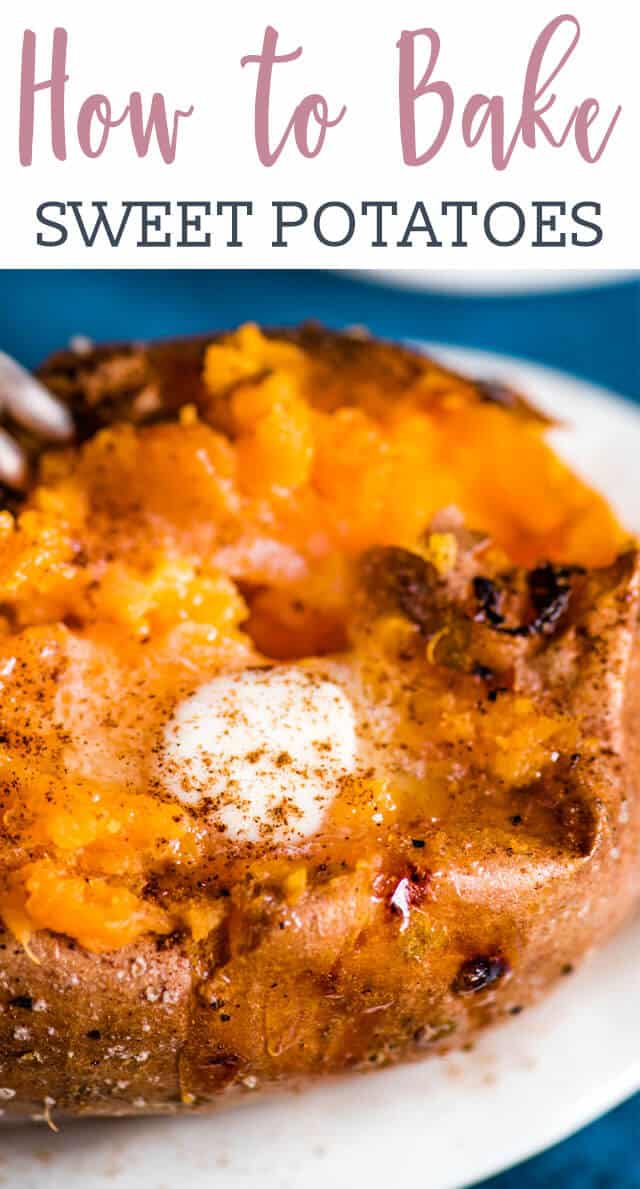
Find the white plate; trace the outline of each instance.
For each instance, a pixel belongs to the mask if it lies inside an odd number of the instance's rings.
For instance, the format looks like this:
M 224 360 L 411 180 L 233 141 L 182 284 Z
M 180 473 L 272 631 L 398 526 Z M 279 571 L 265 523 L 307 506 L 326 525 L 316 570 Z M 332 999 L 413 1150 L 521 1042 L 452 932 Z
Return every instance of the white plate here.
M 426 1189 L 452 1189 L 487 1176 L 557 1141 L 640 1087 L 640 917 L 537 1007 L 483 1037 L 471 1053 L 328 1084 L 300 1093 L 283 1094 L 207 1118 L 67 1124 L 58 1136 L 32 1127 L 0 1132 L 0 1184 L 23 1189 L 243 1189 L 347 1189 L 366 1184 L 368 1189 L 386 1189 L 399 1181 Z M 508 378 L 534 396 L 537 402 L 574 427 L 553 432 L 558 446 L 577 468 L 606 490 L 628 523 L 640 528 L 640 496 L 636 479 L 640 454 L 640 411 L 607 393 L 554 372 L 519 361 L 436 347 L 446 361 L 479 376 Z
M 406 288 L 464 295 L 488 295 L 540 293 L 547 291 L 563 291 L 596 287 L 629 279 L 636 274 L 629 271 L 599 270 L 530 270 L 526 269 L 486 270 L 451 269 L 446 270 L 416 269 L 362 270 L 360 275 L 379 283 L 391 284 Z

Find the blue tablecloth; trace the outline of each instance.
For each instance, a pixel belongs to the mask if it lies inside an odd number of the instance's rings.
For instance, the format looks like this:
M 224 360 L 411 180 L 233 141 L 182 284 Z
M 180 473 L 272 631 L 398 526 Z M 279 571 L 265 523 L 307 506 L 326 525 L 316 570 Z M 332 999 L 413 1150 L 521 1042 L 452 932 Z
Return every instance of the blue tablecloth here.
M 566 294 L 487 298 L 437 295 L 383 287 L 358 278 L 319 272 L 8 272 L 0 273 L 0 347 L 31 365 L 79 332 L 101 340 L 205 331 L 251 319 L 272 324 L 291 323 L 311 316 L 333 326 L 364 324 L 377 334 L 393 337 L 417 337 L 519 355 L 575 373 L 640 401 L 640 284 L 631 278 L 615 285 Z M 558 1147 L 486 1183 L 492 1189 L 547 1189 L 640 1189 L 640 1095 Z M 526 1129 L 527 1103 L 522 1102 L 522 1126 Z

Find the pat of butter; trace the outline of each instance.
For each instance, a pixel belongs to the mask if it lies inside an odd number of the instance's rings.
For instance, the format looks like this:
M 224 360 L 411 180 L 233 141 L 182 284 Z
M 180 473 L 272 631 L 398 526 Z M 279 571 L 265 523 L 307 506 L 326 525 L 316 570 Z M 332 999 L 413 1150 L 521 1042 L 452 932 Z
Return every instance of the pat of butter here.
M 293 842 L 316 833 L 341 780 L 355 771 L 357 752 L 356 721 L 352 701 L 337 684 L 324 675 L 300 667 L 283 665 L 275 668 L 247 670 L 222 675 L 203 685 L 177 706 L 165 729 L 161 778 L 165 786 L 184 803 L 197 806 L 206 799 L 211 821 L 223 826 L 228 837 L 245 841 Z

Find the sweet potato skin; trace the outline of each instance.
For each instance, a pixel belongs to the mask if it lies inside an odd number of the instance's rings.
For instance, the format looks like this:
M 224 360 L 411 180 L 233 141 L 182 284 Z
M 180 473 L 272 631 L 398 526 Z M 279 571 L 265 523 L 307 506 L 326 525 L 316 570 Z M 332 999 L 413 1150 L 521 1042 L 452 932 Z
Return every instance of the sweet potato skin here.
M 442 840 L 436 873 L 421 861 L 421 847 L 388 855 L 382 872 L 363 865 L 314 884 L 293 904 L 238 886 L 225 927 L 198 944 L 181 936 L 146 940 L 114 954 L 94 955 L 60 936 L 38 934 L 27 952 L 7 934 L 0 934 L 0 1108 L 5 1119 L 171 1112 L 209 1107 L 231 1096 L 297 1078 L 378 1066 L 465 1044 L 481 1027 L 528 1006 L 619 926 L 639 891 L 640 800 L 636 787 L 640 669 L 635 641 L 640 581 L 637 557 L 631 552 L 600 577 L 577 619 L 544 642 L 523 642 L 518 657 L 522 687 L 535 697 L 540 690 L 582 721 L 584 731 L 599 741 L 597 753 L 584 768 L 568 766 L 544 785 L 544 821 L 556 823 L 547 834 L 530 830 L 523 848 L 515 822 L 497 835 L 490 814 L 467 827 Z M 149 381 L 148 367 L 160 382 L 163 415 L 184 402 L 190 385 L 200 384 L 203 342 L 152 349 L 108 401 L 87 399 L 87 379 L 114 357 L 101 351 L 83 361 L 65 354 L 55 357 L 43 373 L 83 417 L 86 435 L 124 411 Z M 398 371 L 423 365 L 410 354 L 309 331 L 320 349 L 343 359 L 369 349 L 369 365 Z M 401 904 L 422 924 L 424 945 L 417 950 Z M 365 591 L 365 623 L 376 616 L 375 591 Z M 391 552 L 381 563 L 392 569 Z

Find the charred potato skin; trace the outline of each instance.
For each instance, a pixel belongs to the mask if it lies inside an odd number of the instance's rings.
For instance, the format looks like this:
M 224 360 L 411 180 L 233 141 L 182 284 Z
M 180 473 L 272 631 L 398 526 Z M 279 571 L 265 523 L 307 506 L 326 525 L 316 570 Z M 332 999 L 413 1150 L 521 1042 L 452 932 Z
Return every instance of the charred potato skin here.
M 618 927 L 638 895 L 640 812 L 634 779 L 640 759 L 635 723 L 640 699 L 640 668 L 634 643 L 639 601 L 639 572 L 635 553 L 613 566 L 577 621 L 543 644 L 535 641 L 522 661 L 525 680 L 551 687 L 557 700 L 579 715 L 601 746 L 589 766 L 569 768 L 549 794 L 566 818 L 552 841 L 543 839 L 528 852 L 526 864 L 484 831 L 472 837 L 470 850 L 453 842 L 435 874 L 423 863 L 421 846 L 410 846 L 395 872 L 360 869 L 315 883 L 297 903 L 261 903 L 254 889 L 239 889 L 225 928 L 197 946 L 181 937 L 146 941 L 111 955 L 92 955 L 63 937 L 40 934 L 28 953 L 7 934 L 0 934 L 0 1105 L 3 1121 L 82 1115 L 156 1113 L 203 1108 L 268 1085 L 355 1068 L 366 1069 L 466 1044 L 480 1028 L 526 1007 Z M 128 380 L 117 399 L 131 403 L 149 382 L 148 366 L 160 386 L 164 416 L 185 400 L 185 368 L 196 393 L 205 341 L 184 343 L 179 360 L 175 345 L 149 349 L 136 382 Z M 87 377 L 113 360 L 113 353 L 103 348 L 91 357 L 56 356 L 42 373 L 78 412 L 85 408 L 87 435 L 117 414 L 113 402 L 87 401 Z M 392 897 L 401 880 L 406 880 L 410 904 L 425 914 L 435 944 L 417 956 Z M 309 341 L 337 356 L 369 350 L 374 345 L 313 330 Z M 421 367 L 418 357 L 386 347 L 394 369 Z M 420 608 L 430 601 L 411 588 Z

